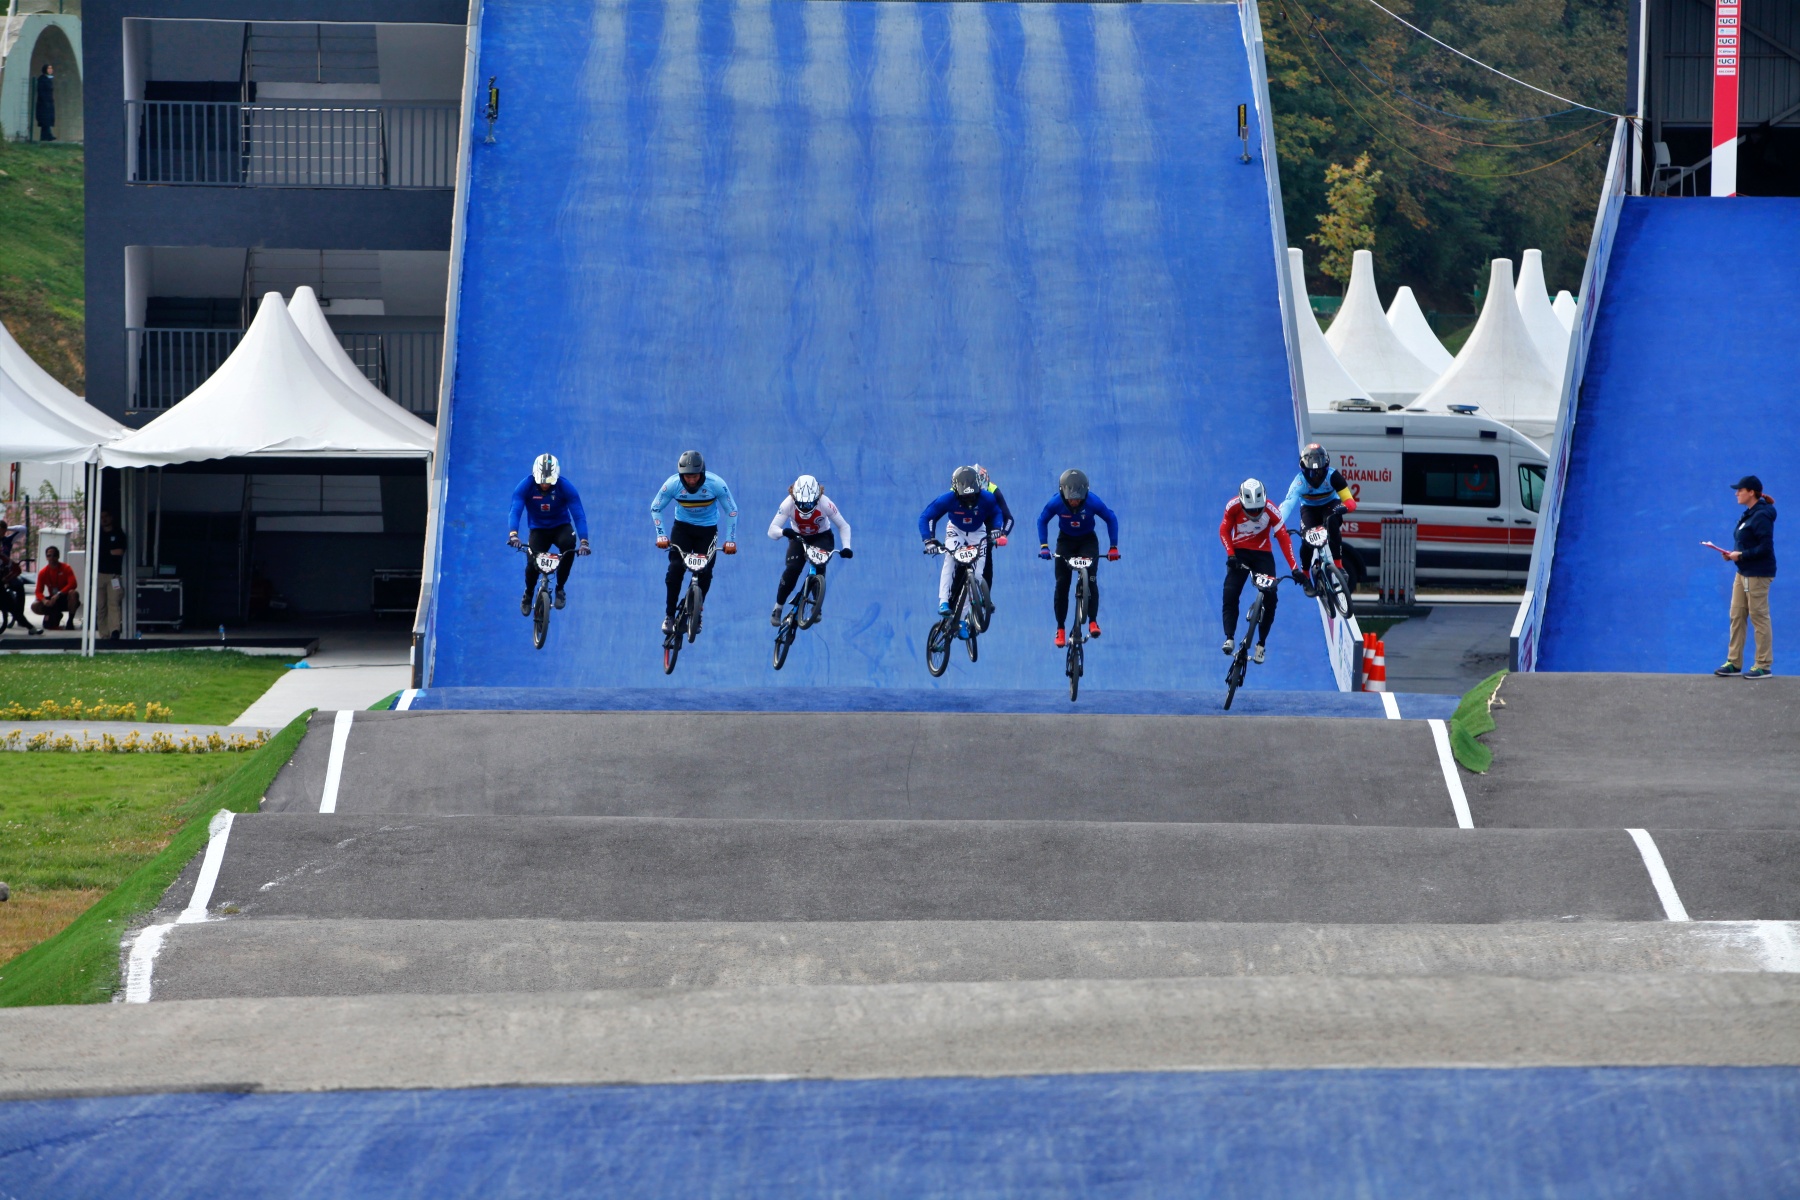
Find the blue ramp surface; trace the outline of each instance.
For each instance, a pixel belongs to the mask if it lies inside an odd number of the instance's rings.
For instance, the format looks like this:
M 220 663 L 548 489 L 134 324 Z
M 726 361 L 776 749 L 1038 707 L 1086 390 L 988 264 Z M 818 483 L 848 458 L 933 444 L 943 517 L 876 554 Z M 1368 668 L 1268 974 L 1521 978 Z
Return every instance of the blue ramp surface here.
M 1731 487 L 1743 474 L 1757 474 L 1776 501 L 1800 502 L 1794 447 L 1800 444 L 1800 200 L 1790 198 L 1668 199 L 1627 198 L 1620 217 L 1571 444 L 1568 478 L 1541 639 L 1540 669 L 1575 671 L 1690 672 L 1710 670 L 1725 659 L 1732 566 L 1698 544 L 1707 539 L 1729 548 L 1739 514 Z M 1800 633 L 1800 591 L 1780 578 L 1770 592 L 1775 639 Z M 1777 521 L 1777 557 L 1800 570 L 1800 542 L 1785 540 Z
M 1103 639 L 1088 651 L 1088 686 L 1115 689 L 1221 689 L 1218 516 L 1244 475 L 1284 484 L 1296 449 L 1262 161 L 1240 164 L 1234 110 L 1253 90 L 1234 6 L 488 0 L 479 74 L 497 76 L 505 100 L 495 145 L 474 140 L 432 686 L 779 687 L 1062 687 L 1062 660 L 1051 644 L 1051 566 L 1036 559 L 1032 524 L 1064 468 L 1080 465 L 1123 519 L 1123 562 L 1101 565 Z M 938 561 L 921 556 L 916 516 L 962 462 L 988 465 L 1024 527 L 996 561 L 997 620 L 974 665 L 959 646 L 941 683 L 926 676 L 922 646 L 935 613 Z M 730 483 L 741 504 L 740 554 L 720 559 L 703 635 L 666 679 L 659 652 L 665 558 L 654 550 L 648 502 L 690 446 Z M 580 562 L 544 652 L 534 652 L 518 606 L 522 559 L 504 548 L 508 494 L 541 451 L 556 451 L 587 502 L 596 554 Z M 815 473 L 855 527 L 856 559 L 832 564 L 826 622 L 801 635 L 784 672 L 771 670 L 769 613 L 784 551 L 764 534 L 789 482 Z M 1333 689 L 1317 613 L 1286 588 L 1268 665 L 1253 670 L 1250 689 Z
M 1445 1197 L 1791 1198 L 1799 1187 L 1800 1092 L 1792 1069 L 1669 1068 L 1247 1071 L 974 1079 L 920 1079 L 267 1095 L 182 1094 L 0 1103 L 0 1180 L 20 1197 L 343 1197 L 736 1196 L 1327 1197 L 1423 1200 Z

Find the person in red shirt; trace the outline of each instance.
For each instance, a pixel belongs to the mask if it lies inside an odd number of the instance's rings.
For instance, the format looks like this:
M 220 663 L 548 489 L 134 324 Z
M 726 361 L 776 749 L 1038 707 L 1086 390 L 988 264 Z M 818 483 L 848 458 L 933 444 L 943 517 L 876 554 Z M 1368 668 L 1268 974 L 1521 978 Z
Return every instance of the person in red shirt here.
M 1237 649 L 1234 640 L 1243 586 L 1253 573 L 1275 576 L 1276 570 L 1270 537 L 1277 539 L 1294 578 L 1302 579 L 1291 544 L 1291 537 L 1277 510 L 1268 505 L 1264 485 L 1254 478 L 1243 481 L 1238 496 L 1227 504 L 1218 533 L 1227 555 L 1222 602 L 1222 613 L 1225 636 L 1222 651 L 1229 656 Z M 1276 613 L 1277 593 L 1271 588 L 1262 613 L 1253 660 L 1262 664 L 1266 651 L 1266 641 Z
M 64 616 L 68 616 L 72 628 L 74 616 L 80 606 L 77 578 L 73 569 L 60 561 L 60 553 L 55 546 L 45 548 L 46 564 L 37 572 L 35 600 L 31 606 L 32 611 L 44 617 L 43 628 L 50 631 L 60 628 Z

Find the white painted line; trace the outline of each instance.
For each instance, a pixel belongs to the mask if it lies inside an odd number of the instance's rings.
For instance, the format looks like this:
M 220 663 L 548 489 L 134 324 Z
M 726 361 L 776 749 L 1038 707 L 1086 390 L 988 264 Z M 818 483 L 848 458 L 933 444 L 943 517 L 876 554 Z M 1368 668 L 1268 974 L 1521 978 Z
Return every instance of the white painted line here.
M 177 919 L 177 925 L 205 921 L 212 894 L 218 877 L 235 814 L 228 810 L 219 810 L 209 824 L 209 841 L 190 903 Z
M 354 716 L 354 710 L 338 710 L 335 717 L 326 775 L 319 809 L 319 813 L 334 813 L 336 808 L 346 748 Z
M 1665 912 L 1667 920 L 1687 922 L 1690 918 L 1681 900 L 1659 850 L 1650 834 L 1645 829 L 1627 829 L 1628 833 L 1636 844 Z
M 1441 719 L 1431 719 L 1427 722 L 1430 727 L 1435 745 L 1440 766 L 1456 817 L 1458 829 L 1474 829 L 1472 816 L 1451 748 L 1446 722 Z
M 1379 693 L 1384 711 L 1387 719 L 1400 720 L 1401 716 L 1395 695 L 1384 691 Z
M 151 998 L 151 984 L 154 963 L 169 930 L 173 929 L 173 923 L 150 926 L 141 931 L 133 943 L 129 959 L 124 1001 L 128 1003 L 147 1003 Z
M 410 709 L 420 689 L 411 688 L 403 690 L 395 707 L 395 711 L 406 711 Z

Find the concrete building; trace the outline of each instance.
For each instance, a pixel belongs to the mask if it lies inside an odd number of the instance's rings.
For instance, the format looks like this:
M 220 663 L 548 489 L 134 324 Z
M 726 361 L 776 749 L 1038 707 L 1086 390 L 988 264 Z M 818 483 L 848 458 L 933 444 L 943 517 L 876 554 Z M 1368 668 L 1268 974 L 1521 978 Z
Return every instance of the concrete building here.
M 312 286 L 343 346 L 379 389 L 429 421 L 435 416 L 442 349 L 467 16 L 466 0 L 88 0 L 85 8 L 87 145 L 87 382 L 91 404 L 138 428 L 192 392 L 235 347 L 264 293 Z M 418 572 L 426 512 L 420 464 L 225 460 L 133 474 L 141 514 L 140 579 L 180 578 L 187 623 L 207 626 L 282 615 L 368 614 L 376 602 L 378 572 Z M 113 508 L 118 484 L 109 472 L 106 505 Z

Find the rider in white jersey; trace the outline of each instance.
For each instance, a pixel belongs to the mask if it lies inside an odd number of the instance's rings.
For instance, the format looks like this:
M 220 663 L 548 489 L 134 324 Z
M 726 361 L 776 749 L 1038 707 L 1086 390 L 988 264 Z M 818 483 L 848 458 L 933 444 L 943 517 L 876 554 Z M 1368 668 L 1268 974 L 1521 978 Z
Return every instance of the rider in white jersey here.
M 771 624 L 779 627 L 783 608 L 806 563 L 804 547 L 810 545 L 829 550 L 836 548 L 833 525 L 843 538 L 842 558 L 852 558 L 851 528 L 833 501 L 824 495 L 818 481 L 810 475 L 801 475 L 791 487 L 767 530 L 770 540 L 789 539 L 784 570 L 778 585 L 777 599 L 771 614 Z M 827 567 L 821 564 L 818 569 L 822 575 Z

